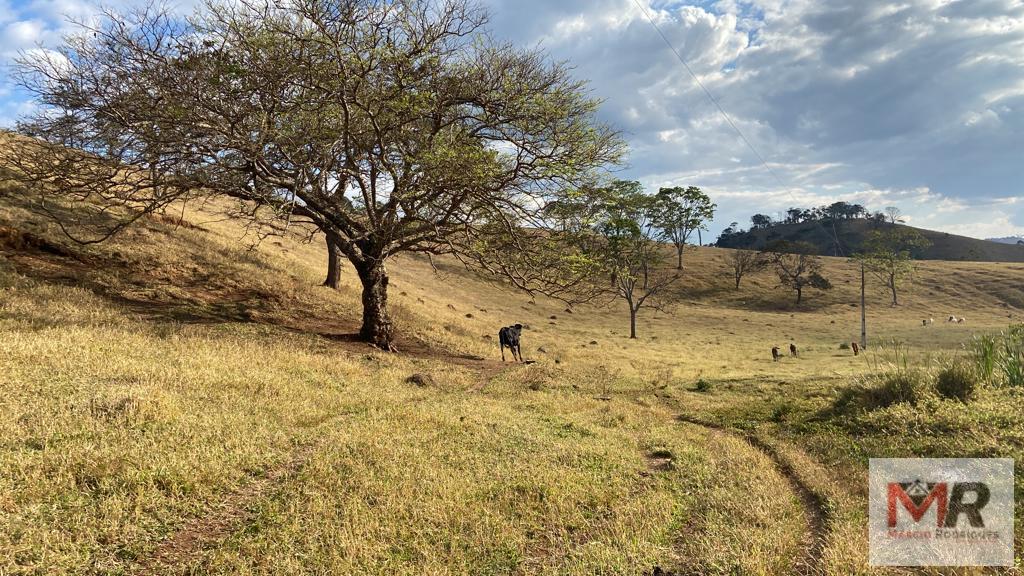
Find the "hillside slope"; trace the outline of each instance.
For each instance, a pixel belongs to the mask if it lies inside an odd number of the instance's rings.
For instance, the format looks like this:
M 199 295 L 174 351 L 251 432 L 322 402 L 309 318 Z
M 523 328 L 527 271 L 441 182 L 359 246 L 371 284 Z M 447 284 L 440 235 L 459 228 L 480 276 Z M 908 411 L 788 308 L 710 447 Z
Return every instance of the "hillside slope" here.
M 671 310 L 641 312 L 639 340 L 628 340 L 628 316 L 620 305 L 567 307 L 561 302 L 527 296 L 467 274 L 454 261 L 403 256 L 392 261 L 392 295 L 402 354 L 384 354 L 354 340 L 360 315 L 358 283 L 348 266 L 339 292 L 321 287 L 326 261 L 324 244 L 291 234 L 258 243 L 210 206 L 176 206 L 99 245 L 74 246 L 50 223 L 33 215 L 15 189 L 0 205 L 0 573 L 37 574 L 652 574 L 655 567 L 686 574 L 877 574 L 866 566 L 862 492 L 834 489 L 863 474 L 861 444 L 891 456 L 961 450 L 1024 459 L 1024 432 L 1015 397 L 987 390 L 968 412 L 958 402 L 934 401 L 908 417 L 906 405 L 868 413 L 870 427 L 821 419 L 835 397 L 888 361 L 883 342 L 896 338 L 910 347 L 912 361 L 931 364 L 939 353 L 957 354 L 976 332 L 1001 330 L 1024 313 L 1024 265 L 923 262 L 902 307 L 891 309 L 881 288 L 868 292 L 872 353 L 856 357 L 838 347 L 859 336 L 858 271 L 844 259 L 826 259 L 826 273 L 837 286 L 797 307 L 768 271 L 750 278 L 735 292 L 722 248 L 691 249 Z M 495 340 L 498 327 L 522 321 L 527 365 L 501 363 Z M 798 344 L 801 356 L 772 363 L 769 347 Z M 934 421 L 937 441 L 951 437 L 968 447 L 931 443 L 920 427 Z M 968 316 L 965 324 L 942 323 L 945 314 Z M 916 443 L 892 442 L 912 433 Z
M 781 240 L 807 242 L 816 246 L 822 255 L 849 255 L 858 252 L 868 233 L 873 230 L 893 227 L 914 229 L 931 242 L 931 246 L 921 251 L 916 257 L 929 260 L 994 262 L 1024 262 L 1024 246 L 978 239 L 897 224 L 877 223 L 863 219 L 808 222 L 796 224 L 777 224 L 767 228 L 757 229 L 720 239 L 717 245 L 725 248 L 762 249 L 771 242 Z M 839 245 L 838 251 L 836 244 L 837 237 Z

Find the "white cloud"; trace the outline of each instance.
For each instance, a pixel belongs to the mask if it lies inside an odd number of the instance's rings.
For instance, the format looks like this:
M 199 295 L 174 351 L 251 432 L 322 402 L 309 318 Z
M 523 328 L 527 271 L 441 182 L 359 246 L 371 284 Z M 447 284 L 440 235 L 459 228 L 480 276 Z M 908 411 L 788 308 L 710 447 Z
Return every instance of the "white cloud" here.
M 556 57 L 571 60 L 579 76 L 590 80 L 594 95 L 605 100 L 602 116 L 623 130 L 632 145 L 628 169 L 622 175 L 640 180 L 652 188 L 674 184 L 700 185 L 715 195 L 721 208 L 715 226 L 746 219 L 755 211 L 770 213 L 794 205 L 813 205 L 842 199 L 860 202 L 876 209 L 896 203 L 917 223 L 945 230 L 1000 235 L 1019 232 L 1024 222 L 1024 202 L 1009 201 L 1024 195 L 1024 166 L 1019 157 L 1024 145 L 1024 3 L 1019 0 L 858 0 L 708 0 L 688 2 L 644 0 L 657 24 L 768 164 L 768 171 L 702 92 L 632 0 L 484 0 L 492 10 L 495 35 L 526 45 L 540 44 Z M 0 59 L 40 42 L 51 46 L 68 27 L 64 15 L 83 20 L 96 13 L 98 3 L 69 0 L 31 0 L 12 9 L 10 0 L 0 0 Z M 0 123 L 10 124 L 21 96 L 0 84 Z M 195 0 L 182 0 L 179 10 L 190 11 Z M 132 0 L 114 0 L 113 7 L 126 6 Z
M 1018 159 L 1024 136 L 1024 3 L 1014 0 L 909 0 L 897 3 L 874 0 L 726 0 L 689 5 L 658 3 L 652 13 L 663 31 L 774 170 L 766 170 L 701 91 L 630 0 L 565 1 L 491 0 L 498 33 L 528 44 L 540 38 L 557 57 L 571 59 L 606 103 L 604 115 L 627 133 L 632 149 L 628 174 L 653 187 L 682 183 L 700 185 L 722 197 L 717 226 L 798 203 L 811 204 L 845 199 L 864 202 L 877 209 L 894 202 L 915 219 L 940 229 L 964 228 L 972 218 L 990 228 L 991 217 L 963 207 L 1023 193 L 1024 165 Z M 1007 226 L 1024 222 L 1024 205 L 1008 205 Z M 586 22 L 586 26 L 561 29 L 556 41 L 547 22 Z

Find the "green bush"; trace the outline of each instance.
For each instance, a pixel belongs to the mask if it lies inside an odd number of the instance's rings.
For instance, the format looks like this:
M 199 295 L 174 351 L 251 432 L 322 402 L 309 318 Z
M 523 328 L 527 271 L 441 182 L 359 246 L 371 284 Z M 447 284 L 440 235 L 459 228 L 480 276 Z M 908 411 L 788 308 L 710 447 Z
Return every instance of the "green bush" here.
M 695 391 L 702 392 L 709 392 L 711 389 L 711 383 L 705 379 L 701 378 L 696 383 L 695 387 Z
M 850 348 L 850 344 L 845 342 L 844 342 L 839 345 L 839 349 L 842 350 L 849 350 Z
M 979 383 L 978 375 L 971 367 L 963 363 L 954 363 L 940 371 L 937 376 L 935 385 L 938 393 L 944 398 L 957 400 L 966 403 L 975 397 Z

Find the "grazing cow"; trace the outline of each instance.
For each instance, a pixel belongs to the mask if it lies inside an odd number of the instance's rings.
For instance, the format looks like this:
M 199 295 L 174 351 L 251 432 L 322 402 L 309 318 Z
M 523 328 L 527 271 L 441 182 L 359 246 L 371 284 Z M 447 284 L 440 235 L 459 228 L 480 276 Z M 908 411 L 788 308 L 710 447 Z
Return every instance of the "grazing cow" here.
M 965 322 L 965 318 L 961 317 L 957 319 L 957 322 L 958 324 L 963 323 Z
M 860 348 L 857 342 L 851 342 L 851 347 L 855 356 L 859 355 Z
M 773 346 L 771 351 L 772 353 L 773 361 L 777 363 L 780 359 L 780 352 L 778 347 L 777 346 Z
M 796 345 L 792 342 L 789 346 L 790 352 L 792 357 L 798 357 L 798 353 Z
M 523 326 L 517 323 L 513 326 L 504 327 L 499 330 L 499 342 L 503 363 L 505 360 L 504 348 L 507 346 L 512 353 L 514 360 L 523 361 L 521 353 L 520 342 L 521 331 Z
M 955 316 L 951 315 L 950 317 L 949 315 L 947 322 L 951 323 L 955 323 L 957 320 L 957 318 Z

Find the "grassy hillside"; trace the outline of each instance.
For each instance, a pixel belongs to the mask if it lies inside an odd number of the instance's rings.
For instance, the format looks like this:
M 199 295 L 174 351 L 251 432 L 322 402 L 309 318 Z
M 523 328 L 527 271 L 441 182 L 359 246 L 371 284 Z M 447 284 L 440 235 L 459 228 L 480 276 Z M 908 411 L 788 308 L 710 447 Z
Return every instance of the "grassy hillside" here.
M 917 405 L 852 406 L 842 400 L 899 361 L 930 371 L 960 355 L 973 334 L 1003 330 L 1024 315 L 1024 265 L 925 262 L 901 308 L 889 308 L 881 288 L 869 292 L 870 352 L 857 357 L 839 347 L 859 335 L 858 272 L 841 258 L 826 263 L 835 290 L 811 294 L 801 309 L 767 272 L 732 290 L 722 249 L 693 249 L 671 313 L 642 312 L 639 339 L 629 340 L 625 308 L 576 307 L 526 296 L 464 274 L 453 262 L 400 257 L 390 267 L 401 354 L 384 354 L 356 342 L 359 295 L 352 270 L 346 268 L 342 291 L 324 289 L 325 247 L 293 237 L 271 238 L 253 247 L 243 231 L 208 208 L 184 207 L 144 221 L 107 243 L 75 247 L 24 208 L 15 190 L 0 206 L 0 574 L 653 574 L 850 574 L 901 573 L 867 568 L 863 476 L 869 455 L 1002 455 L 1024 463 L 1024 417 L 1020 392 L 986 386 L 968 406 L 924 392 Z M 523 322 L 526 365 L 499 362 L 497 328 Z M 768 349 L 796 342 L 802 355 L 773 364 Z M 1023 485 L 1017 481 L 1017 555 L 1021 556 Z M 942 323 L 948 314 L 968 317 L 965 324 Z
M 808 222 L 796 224 L 778 224 L 766 229 L 755 229 L 721 243 L 724 247 L 735 248 L 762 249 L 771 241 L 782 240 L 808 242 L 818 247 L 820 254 L 832 255 L 857 253 L 870 230 L 893 227 L 912 228 L 921 234 L 931 242 L 931 246 L 921 251 L 919 258 L 930 260 L 992 262 L 1024 262 L 1024 246 L 978 239 L 902 225 L 880 224 L 863 219 L 821 222 Z M 836 237 L 841 251 L 836 251 Z

